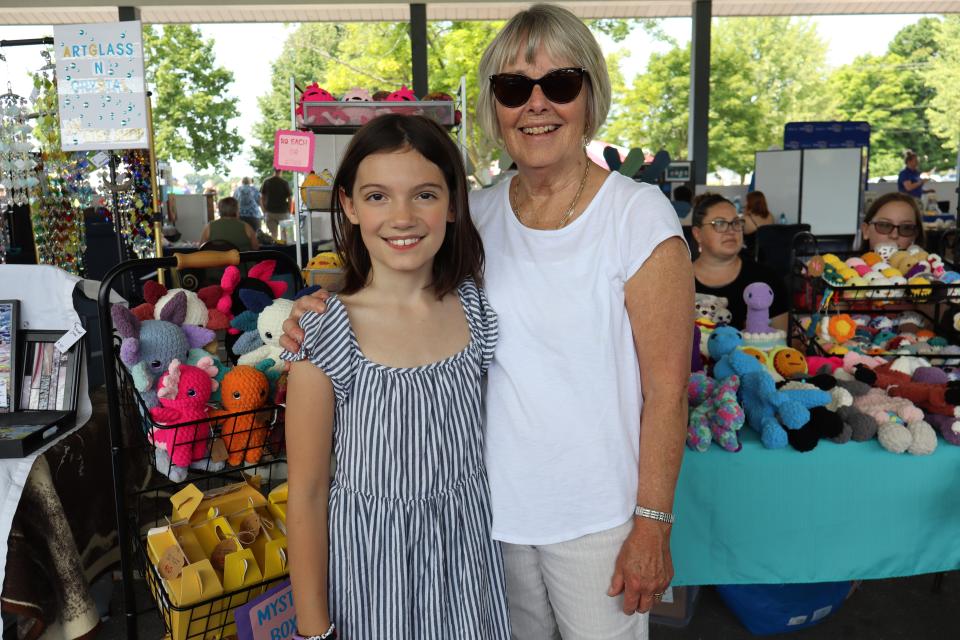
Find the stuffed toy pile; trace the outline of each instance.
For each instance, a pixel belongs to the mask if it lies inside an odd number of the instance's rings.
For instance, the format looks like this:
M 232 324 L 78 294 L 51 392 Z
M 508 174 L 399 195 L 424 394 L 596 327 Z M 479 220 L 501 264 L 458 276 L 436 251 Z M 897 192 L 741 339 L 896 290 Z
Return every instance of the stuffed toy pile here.
M 376 107 L 359 105 L 372 102 L 382 103 L 421 103 L 412 90 L 405 85 L 393 92 L 379 91 L 372 94 L 367 90 L 356 87 L 350 89 L 338 100 L 328 91 L 313 82 L 304 89 L 295 110 L 298 122 L 304 125 L 323 126 L 356 126 L 363 125 L 377 115 L 388 113 L 398 113 L 424 115 L 439 114 L 438 120 L 443 124 L 460 124 L 462 115 L 459 110 L 454 110 L 452 121 L 447 121 L 450 111 L 431 109 L 429 104 L 413 109 L 407 107 L 399 109 L 386 105 Z M 454 102 L 453 96 L 443 92 L 431 92 L 423 97 L 423 103 L 442 102 Z
M 275 266 L 273 261 L 263 261 L 243 276 L 235 267 L 226 269 L 221 287 L 208 287 L 200 295 L 184 290 L 168 290 L 156 283 L 145 285 L 146 302 L 133 310 L 117 304 L 111 308 L 112 323 L 121 340 L 119 356 L 139 397 L 145 435 L 154 448 L 153 455 L 157 470 L 176 482 L 183 482 L 190 468 L 212 473 L 223 468 L 226 461 L 234 465 L 259 463 L 270 434 L 269 412 L 254 411 L 281 401 L 282 376 L 278 366 L 280 326 L 291 308 L 291 300 L 274 299 L 286 291 L 287 284 L 271 280 Z M 245 366 L 236 374 L 213 353 L 217 348 L 215 328 L 224 328 L 236 312 L 234 298 L 242 306 L 238 318 L 251 324 L 258 343 L 247 337 L 254 366 Z M 277 312 L 263 316 L 264 333 L 257 332 L 259 312 L 269 308 Z M 240 298 L 241 287 L 249 301 L 254 299 L 257 313 L 248 310 Z
M 915 244 L 902 251 L 892 244 L 881 244 L 872 251 L 843 260 L 833 254 L 813 256 L 806 265 L 807 274 L 822 278 L 831 288 L 838 289 L 844 299 L 883 302 L 907 299 L 922 301 L 931 295 L 936 288 L 930 284 L 935 283 L 945 291 L 944 295 L 952 300 L 960 299 L 960 286 L 950 286 L 960 284 L 960 273 L 946 269 L 944 262 L 939 255 L 927 252 Z

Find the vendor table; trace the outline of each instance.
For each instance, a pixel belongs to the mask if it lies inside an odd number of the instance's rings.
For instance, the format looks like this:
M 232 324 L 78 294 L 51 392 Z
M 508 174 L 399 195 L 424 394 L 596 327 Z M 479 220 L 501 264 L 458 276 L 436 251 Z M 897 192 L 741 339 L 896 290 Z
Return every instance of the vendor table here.
M 937 450 L 930 456 L 898 455 L 885 451 L 876 440 L 839 445 L 823 440 L 812 452 L 764 449 L 756 433 L 745 426 L 741 432 L 743 450 L 733 454 L 714 446 L 705 453 L 686 451 L 677 487 L 672 545 L 676 586 L 691 585 L 771 583 L 796 583 L 897 577 L 960 569 L 960 448 L 940 440 Z

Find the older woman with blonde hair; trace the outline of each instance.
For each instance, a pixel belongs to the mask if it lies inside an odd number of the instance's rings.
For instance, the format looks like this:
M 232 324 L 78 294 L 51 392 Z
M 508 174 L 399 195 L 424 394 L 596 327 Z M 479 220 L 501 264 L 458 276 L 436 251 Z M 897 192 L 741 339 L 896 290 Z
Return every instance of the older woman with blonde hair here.
M 502 545 L 513 637 L 521 639 L 632 640 L 648 637 L 646 613 L 667 588 L 673 576 L 670 541 L 674 495 L 686 434 L 686 392 L 693 325 L 693 278 L 691 262 L 674 209 L 659 189 L 597 166 L 587 158 L 585 148 L 605 119 L 610 103 L 610 82 L 601 48 L 584 23 L 567 9 L 538 3 L 514 16 L 490 44 L 480 61 L 477 119 L 488 136 L 501 142 L 518 167 L 514 177 L 470 195 L 471 213 L 486 247 L 485 291 L 499 318 L 500 338 L 487 379 L 485 453 L 492 500 L 492 534 Z M 295 347 L 304 335 L 291 319 L 284 324 L 286 349 Z M 324 308 L 314 297 L 298 305 L 297 312 Z

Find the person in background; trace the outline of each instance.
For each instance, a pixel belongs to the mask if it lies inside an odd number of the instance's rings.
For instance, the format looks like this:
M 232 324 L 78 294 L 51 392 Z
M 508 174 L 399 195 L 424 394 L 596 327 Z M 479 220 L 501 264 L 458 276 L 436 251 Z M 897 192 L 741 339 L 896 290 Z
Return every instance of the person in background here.
M 918 156 L 913 150 L 907 150 L 904 155 L 904 160 L 905 166 L 898 175 L 898 192 L 907 194 L 919 200 L 923 197 L 924 190 L 923 185 L 929 180 L 922 178 L 918 168 L 919 164 Z
M 229 196 L 218 201 L 218 207 L 219 218 L 212 221 L 205 226 L 200 237 L 201 244 L 215 240 L 221 240 L 229 242 L 241 251 L 258 250 L 259 244 L 255 232 L 251 226 L 238 218 L 239 206 L 237 199 Z
M 290 218 L 290 201 L 292 193 L 289 183 L 280 176 L 280 170 L 275 170 L 273 176 L 265 180 L 260 188 L 260 204 L 264 213 L 269 233 L 274 239 L 278 239 L 279 223 Z
M 487 48 L 480 62 L 477 120 L 487 135 L 501 142 L 517 166 L 517 173 L 489 188 L 470 192 L 470 210 L 486 249 L 486 292 L 499 317 L 500 338 L 489 372 L 486 399 L 485 457 L 490 481 L 494 539 L 502 544 L 512 636 L 520 640 L 642 640 L 648 638 L 648 612 L 674 577 L 670 546 L 675 488 L 684 450 L 694 302 L 692 268 L 676 213 L 660 189 L 609 171 L 589 160 L 584 149 L 607 117 L 612 93 L 604 54 L 582 19 L 556 5 L 536 4 L 512 17 Z M 304 334 L 293 319 L 286 320 L 281 346 L 298 350 Z M 303 296 L 293 311 L 322 310 L 319 297 Z
M 262 217 L 259 205 L 260 198 L 260 194 L 256 187 L 252 186 L 252 180 L 248 177 L 243 177 L 241 184 L 235 191 L 233 197 L 239 202 L 239 219 L 250 225 L 254 232 L 259 232 L 262 221 Z
M 876 199 L 868 209 L 861 227 L 861 250 L 866 251 L 876 247 L 882 243 L 894 243 L 900 249 L 906 249 L 913 244 L 924 246 L 924 231 L 922 221 L 922 214 L 917 199 L 905 193 L 887 193 Z
M 756 190 L 747 194 L 743 218 L 744 222 L 744 240 L 748 253 L 752 254 L 756 240 L 756 232 L 759 227 L 773 224 L 775 221 L 772 214 L 769 210 L 764 193 Z
M 678 218 L 682 221 L 689 216 L 691 210 L 692 192 L 688 186 L 681 184 L 673 189 L 673 206 L 677 213 Z
M 732 315 L 731 326 L 743 330 L 748 309 L 743 299 L 744 288 L 753 283 L 763 282 L 769 285 L 775 294 L 769 313 L 772 327 L 786 331 L 789 306 L 789 298 L 785 285 L 775 272 L 742 254 L 744 219 L 738 215 L 734 206 L 729 200 L 718 194 L 709 192 L 701 195 L 694 201 L 692 212 L 693 237 L 699 246 L 699 257 L 693 262 L 696 292 L 726 298 L 728 308 Z
M 754 191 L 747 194 L 746 201 L 746 207 L 744 213 L 744 234 L 749 237 L 755 233 L 759 227 L 769 225 L 775 222 L 773 216 L 768 207 L 765 195 L 759 191 Z

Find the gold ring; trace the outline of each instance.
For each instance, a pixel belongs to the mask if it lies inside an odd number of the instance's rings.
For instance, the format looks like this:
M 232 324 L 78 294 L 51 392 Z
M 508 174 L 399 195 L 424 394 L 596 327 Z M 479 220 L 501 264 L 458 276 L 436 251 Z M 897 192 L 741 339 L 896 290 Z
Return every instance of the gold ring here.
M 662 593 L 653 593 L 653 597 L 659 599 L 660 597 L 661 599 L 664 594 Z

